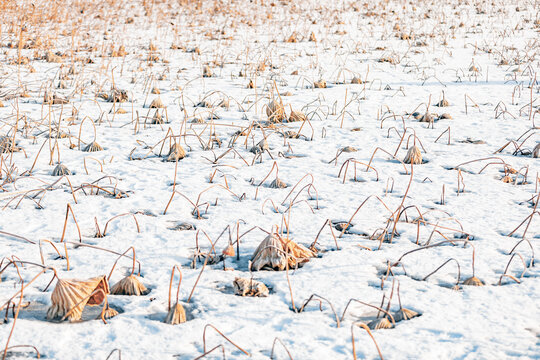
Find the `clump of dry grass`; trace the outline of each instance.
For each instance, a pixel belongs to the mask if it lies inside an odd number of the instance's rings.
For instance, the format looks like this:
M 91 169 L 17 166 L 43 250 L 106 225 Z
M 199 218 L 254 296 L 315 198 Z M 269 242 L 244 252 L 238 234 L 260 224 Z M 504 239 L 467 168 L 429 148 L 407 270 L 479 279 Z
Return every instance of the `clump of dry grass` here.
M 233 283 L 235 295 L 241 296 L 256 297 L 265 297 L 269 295 L 269 291 L 265 284 L 259 281 L 251 279 L 243 278 L 236 277 Z
M 302 245 L 298 244 L 291 240 L 283 237 L 276 233 L 271 233 L 261 242 L 255 251 L 251 259 L 251 271 L 258 271 L 262 269 L 279 270 L 284 270 L 287 268 L 294 268 L 308 262 L 310 258 L 314 257 L 315 253 Z
M 422 164 L 422 155 L 420 149 L 420 148 L 415 145 L 413 145 L 408 151 L 403 161 L 404 163 L 409 164 Z
M 281 102 L 274 99 L 266 106 L 266 113 L 270 122 L 277 123 L 282 122 L 287 119 L 285 112 L 285 108 Z

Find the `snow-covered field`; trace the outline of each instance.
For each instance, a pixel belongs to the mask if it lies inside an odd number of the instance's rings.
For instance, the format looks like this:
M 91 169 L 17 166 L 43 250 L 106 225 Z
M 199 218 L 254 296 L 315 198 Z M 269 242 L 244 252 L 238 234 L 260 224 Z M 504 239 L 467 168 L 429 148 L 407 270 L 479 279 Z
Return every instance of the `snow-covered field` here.
M 539 58 L 540 22 L 538 1 L 307 1 L 96 1 L 0 1 L 0 357 L 36 358 L 36 350 L 47 359 L 194 359 L 213 349 L 205 358 L 344 359 L 474 359 L 540 359 L 540 270 L 533 257 L 540 252 L 540 109 Z M 80 321 L 59 321 L 76 303 L 108 292 L 103 279 L 97 293 L 95 284 L 54 319 L 47 319 L 59 300 L 50 300 L 59 279 L 85 280 L 105 275 L 111 288 L 131 274 L 150 291 L 144 296 L 107 295 L 108 306 L 120 313 L 104 322 L 100 315 L 103 305 L 85 307 Z M 304 246 L 309 258 L 294 253 L 292 245 L 263 249 L 288 265 L 284 271 L 249 271 L 253 254 L 270 232 Z M 186 313 L 186 322 L 174 325 L 165 322 L 170 295 L 175 303 L 178 271 L 171 282 L 171 271 L 176 264 L 183 274 L 178 299 Z M 234 279 L 251 277 L 269 287 L 267 297 L 235 296 Z M 401 307 L 421 315 L 398 322 Z M 421 164 L 403 160 L 415 150 L 421 154 Z M 70 171 L 64 176 L 52 175 L 59 162 Z M 186 152 L 182 159 L 169 154 L 171 145 Z M 390 327 L 366 331 L 376 322 Z

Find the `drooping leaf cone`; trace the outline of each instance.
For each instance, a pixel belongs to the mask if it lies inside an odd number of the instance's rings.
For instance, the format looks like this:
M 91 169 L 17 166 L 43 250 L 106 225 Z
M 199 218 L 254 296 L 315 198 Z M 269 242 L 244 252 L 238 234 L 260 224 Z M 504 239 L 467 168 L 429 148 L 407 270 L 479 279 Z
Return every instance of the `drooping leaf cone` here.
M 422 164 L 422 155 L 420 149 L 416 146 L 412 146 L 408 151 L 403 161 L 404 163 L 409 164 Z
M 118 295 L 139 296 L 148 294 L 148 290 L 142 283 L 137 276 L 131 275 L 124 278 L 114 285 L 111 289 L 111 295 Z
M 166 323 L 174 325 L 180 324 L 186 322 L 186 315 L 185 310 L 183 307 L 180 303 L 177 303 L 173 306 L 172 306 L 167 315 L 164 321 Z
M 52 174 L 52 176 L 58 176 L 71 175 L 71 171 L 64 165 L 63 164 L 59 164 L 53 169 Z
M 98 143 L 94 141 L 86 146 L 83 150 L 85 152 L 93 152 L 102 151 L 103 149 L 103 147 L 98 144 Z
M 299 111 L 295 111 L 293 110 L 290 115 L 289 118 L 288 122 L 291 122 L 304 121 L 308 118 L 306 116 L 303 112 Z
M 256 297 L 265 297 L 269 295 L 269 291 L 265 284 L 261 282 L 252 279 L 242 278 L 236 277 L 233 283 L 235 295 L 241 296 Z
M 483 281 L 478 278 L 474 276 L 467 279 L 463 282 L 463 285 L 470 286 L 483 286 L 485 285 Z
M 152 108 L 163 108 L 165 107 L 160 97 L 156 97 L 151 103 L 149 107 Z
M 314 257 L 315 253 L 302 245 L 298 244 L 291 240 L 282 237 L 274 233 L 267 236 L 256 249 L 251 259 L 251 270 L 258 271 L 262 269 L 285 270 L 288 262 L 289 268 L 294 268 L 297 266 L 309 261 L 309 258 Z M 286 256 L 287 253 L 291 256 Z
M 278 178 L 274 179 L 269 186 L 271 188 L 287 188 L 287 184 Z
M 167 158 L 167 161 L 174 162 L 182 159 L 186 156 L 186 152 L 183 147 L 179 144 L 178 143 L 174 143 L 171 147 Z
M 263 139 L 257 144 L 253 146 L 250 150 L 250 152 L 255 154 L 259 154 L 265 151 L 265 150 L 269 150 L 269 145 L 266 139 Z
M 372 321 L 367 324 L 368 326 L 371 330 L 386 329 L 393 328 L 393 324 L 392 323 L 387 317 L 383 317 Z
M 406 309 L 407 308 L 402 308 L 394 313 L 393 316 L 395 321 L 397 322 L 405 320 L 409 320 L 415 317 L 421 316 L 420 315 L 420 314 L 412 310 Z
M 101 276 L 86 280 L 66 279 L 58 279 L 56 286 L 51 295 L 51 305 L 47 312 L 47 320 L 60 319 L 66 315 L 70 322 L 81 320 L 83 310 L 86 305 L 92 306 L 101 304 L 109 292 L 109 286 L 105 276 Z M 102 289 L 104 293 L 99 292 L 91 296 L 88 296 L 98 289 Z

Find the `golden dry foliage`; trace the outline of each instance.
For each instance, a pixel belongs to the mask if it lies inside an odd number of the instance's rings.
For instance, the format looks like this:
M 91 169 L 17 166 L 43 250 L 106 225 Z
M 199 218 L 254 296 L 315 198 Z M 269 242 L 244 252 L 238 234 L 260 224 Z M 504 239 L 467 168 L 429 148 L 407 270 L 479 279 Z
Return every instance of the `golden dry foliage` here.
M 403 161 L 404 163 L 409 164 L 422 164 L 422 155 L 420 149 L 415 145 L 408 150 L 408 151 Z
M 95 141 L 89 144 L 84 148 L 83 149 L 84 152 L 95 152 L 102 151 L 103 149 L 103 147 L 96 142 Z
M 156 97 L 151 103 L 149 107 L 152 108 L 163 108 L 165 107 L 160 97 Z
M 484 286 L 484 282 L 478 278 L 474 276 L 467 279 L 463 282 L 463 285 L 470 286 Z
M 421 316 L 420 315 L 420 314 L 412 310 L 406 309 L 407 308 L 402 308 L 394 313 L 393 316 L 395 321 L 397 322 L 405 320 L 409 320 L 415 317 Z
M 293 241 L 285 238 L 276 233 L 272 233 L 267 236 L 259 245 L 255 251 L 251 259 L 251 271 L 258 271 L 262 269 L 285 270 L 287 266 L 290 268 L 294 268 L 304 263 L 309 261 L 309 258 L 315 257 L 315 253 L 302 245 L 297 244 Z
M 137 276 L 131 275 L 124 278 L 114 285 L 111 289 L 111 295 L 118 295 L 139 296 L 148 294 L 148 289 L 144 286 Z
M 264 283 L 252 279 L 242 278 L 236 277 L 233 283 L 235 295 L 241 296 L 256 297 L 265 297 L 269 295 L 269 290 Z
M 286 120 L 286 116 L 284 107 L 282 103 L 277 101 L 278 100 L 273 100 L 267 105 L 266 109 L 266 113 L 270 122 L 278 123 L 283 121 Z
M 183 147 L 179 144 L 178 143 L 174 143 L 171 147 L 167 158 L 167 161 L 174 162 L 182 159 L 186 156 L 186 152 Z
M 53 169 L 52 174 L 52 176 L 58 176 L 71 175 L 71 171 L 64 165 L 63 164 L 59 164 Z
M 71 321 L 76 321 L 81 320 L 83 310 L 86 305 L 92 306 L 101 304 L 109 292 L 109 286 L 105 276 L 101 276 L 86 280 L 64 279 L 58 279 L 56 286 L 51 295 L 51 305 L 47 312 L 47 320 L 60 319 L 65 316 Z M 99 288 L 103 291 L 96 292 Z
M 171 307 L 164 321 L 164 322 L 168 324 L 175 325 L 180 324 L 186 322 L 186 315 L 184 307 L 179 303 L 176 303 L 175 305 Z
M 372 321 L 367 324 L 368 326 L 371 330 L 388 329 L 393 327 L 392 323 L 387 317 L 383 317 Z
M 304 121 L 306 120 L 306 116 L 303 112 L 299 111 L 295 111 L 293 110 L 290 115 L 288 121 L 291 122 Z

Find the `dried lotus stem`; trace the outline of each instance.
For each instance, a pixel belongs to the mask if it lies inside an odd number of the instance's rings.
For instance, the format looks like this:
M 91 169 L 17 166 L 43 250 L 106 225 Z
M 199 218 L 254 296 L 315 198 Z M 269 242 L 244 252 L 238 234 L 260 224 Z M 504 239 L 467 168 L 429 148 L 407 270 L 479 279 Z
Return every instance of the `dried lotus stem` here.
M 112 267 L 107 280 L 109 280 L 115 268 L 117 263 L 130 249 L 133 253 L 132 261 L 132 269 L 130 275 L 125 277 L 114 285 L 111 289 L 111 294 L 116 295 L 120 295 L 137 296 L 146 295 L 149 291 L 142 283 L 138 278 L 140 275 L 140 267 L 139 270 L 138 276 L 133 275 L 135 271 L 136 255 L 135 248 L 131 246 L 123 253 L 117 258 Z
M 337 242 L 337 239 L 334 233 L 332 225 L 332 221 L 329 219 L 327 219 L 319 231 L 314 241 L 309 247 L 312 251 L 314 250 L 319 238 L 319 237 L 323 230 L 325 226 L 329 225 L 328 226 L 332 235 L 336 246 L 336 250 L 340 250 L 339 246 Z
M 352 343 L 353 359 L 357 360 L 355 345 L 354 332 L 354 326 L 358 326 L 362 328 L 366 331 L 373 341 L 375 345 L 381 360 L 384 360 L 384 357 L 383 357 L 380 349 L 371 331 L 367 325 L 361 322 L 356 322 L 351 325 L 351 339 Z
M 371 307 L 379 311 L 384 313 L 389 317 L 391 321 L 393 326 L 395 326 L 395 321 L 393 315 L 388 312 L 380 307 L 352 298 L 348 301 L 348 302 L 344 310 L 340 320 L 342 323 L 348 308 L 353 301 L 361 304 L 367 306 Z
M 330 301 L 325 298 L 320 296 L 316 294 L 312 294 L 304 303 L 298 310 L 298 313 L 301 313 L 305 308 L 311 300 L 319 300 L 314 298 L 317 298 L 322 299 L 328 303 L 335 317 L 336 323 L 338 329 L 340 326 L 340 321 L 334 307 Z M 322 312 L 322 305 L 321 301 L 319 307 Z
M 208 261 L 209 256 L 206 256 L 205 258 L 205 262 L 204 262 L 200 272 L 195 282 L 191 292 L 186 302 L 189 303 L 194 293 L 196 287 L 199 281 L 206 266 Z
M 175 269 L 177 269 L 179 274 L 179 278 L 176 295 L 176 303 L 178 303 L 179 299 L 179 291 L 181 284 L 183 276 L 180 268 L 178 265 L 174 265 L 172 268 L 170 282 L 169 286 L 168 305 L 168 310 L 172 309 L 171 308 L 171 296 L 172 284 L 173 282 Z
M 508 273 L 509 268 L 512 261 L 516 255 L 521 259 L 523 266 L 523 270 L 519 277 L 519 279 L 521 279 L 527 270 L 527 267 L 524 259 L 522 255 L 521 254 L 516 252 L 517 253 L 512 254 L 512 255 L 509 260 L 504 271 L 499 280 L 498 285 L 502 285 L 502 281 L 503 277 L 509 277 L 511 278 L 519 284 L 520 280 L 516 279 L 514 276 L 506 274 Z
M 198 360 L 203 358 L 215 351 L 215 350 L 220 349 L 222 350 L 222 359 L 224 360 L 226 359 L 225 354 L 225 348 L 223 344 L 220 344 L 209 350 L 205 352 L 200 356 L 199 356 L 193 360 Z
M 186 315 L 185 310 L 179 302 L 179 291 L 182 279 L 182 273 L 179 266 L 175 265 L 172 269 L 169 290 L 168 309 L 168 313 L 164 321 L 164 322 L 169 324 L 174 325 L 180 324 L 186 322 Z M 179 275 L 179 279 L 176 296 L 176 300 L 175 304 L 171 308 L 171 292 L 172 284 L 174 276 L 175 269 L 178 269 Z
M 521 239 L 521 240 L 517 242 L 511 250 L 508 255 L 509 255 L 513 254 L 515 250 L 523 241 L 527 242 L 531 250 L 531 259 L 529 264 L 529 268 L 530 267 L 534 266 L 534 258 L 535 260 L 534 253 L 534 249 L 531 243 L 528 239 Z
M 113 217 L 107 221 L 103 232 L 103 236 L 106 236 L 108 226 L 111 221 L 115 219 L 123 216 L 127 216 L 131 215 L 133 218 L 135 222 L 138 234 L 139 232 L 140 234 L 140 229 L 139 224 L 135 216 L 135 214 L 131 213 L 122 213 L 124 214 L 120 214 Z
M 231 344 L 248 356 L 252 355 L 246 351 L 233 342 L 226 336 L 214 326 L 212 324 L 208 324 L 204 326 L 203 335 L 203 352 L 206 353 L 206 331 L 208 327 L 212 328 L 213 329 L 226 340 Z
M 40 239 L 38 244 L 39 246 L 41 261 L 42 265 L 44 265 L 45 266 L 42 248 L 42 242 L 45 242 L 50 244 L 53 248 L 57 254 L 60 259 L 65 257 L 68 264 L 68 269 L 69 267 L 69 258 L 67 250 L 67 247 L 65 247 L 65 256 L 62 256 L 57 248 L 52 241 L 45 239 Z
M 82 242 L 82 238 L 79 226 L 74 214 L 73 210 L 70 204 L 67 204 L 65 220 L 62 235 L 60 241 L 61 242 L 65 241 L 64 240 L 67 224 L 67 223 L 69 212 L 71 212 L 71 214 L 77 228 L 79 236 L 79 242 Z
M 456 283 L 456 285 L 458 285 L 460 281 L 460 273 L 461 275 L 460 269 L 460 265 L 458 261 L 454 258 L 451 258 L 445 261 L 445 262 L 432 272 L 425 276 L 425 277 L 421 280 L 426 281 L 428 277 L 429 277 L 435 273 L 451 261 L 455 261 L 457 265 L 458 273 Z
M 270 358 L 270 359 L 274 359 L 274 351 L 277 340 L 279 342 L 285 350 L 290 360 L 293 360 L 292 356 L 289 351 L 285 345 L 282 340 L 277 337 L 276 336 L 273 342 Z
M 17 274 L 20 280 L 21 284 L 20 294 L 19 299 L 17 306 L 17 308 L 13 318 L 13 323 L 10 330 L 3 353 L 2 360 L 5 360 L 7 355 L 7 351 L 9 347 L 9 343 L 13 334 L 14 330 L 21 306 L 23 300 L 24 280 L 23 280 L 18 267 L 12 256 L 11 261 L 15 268 L 16 268 Z M 9 301 L 8 303 L 8 307 L 6 311 L 6 315 L 9 308 Z

